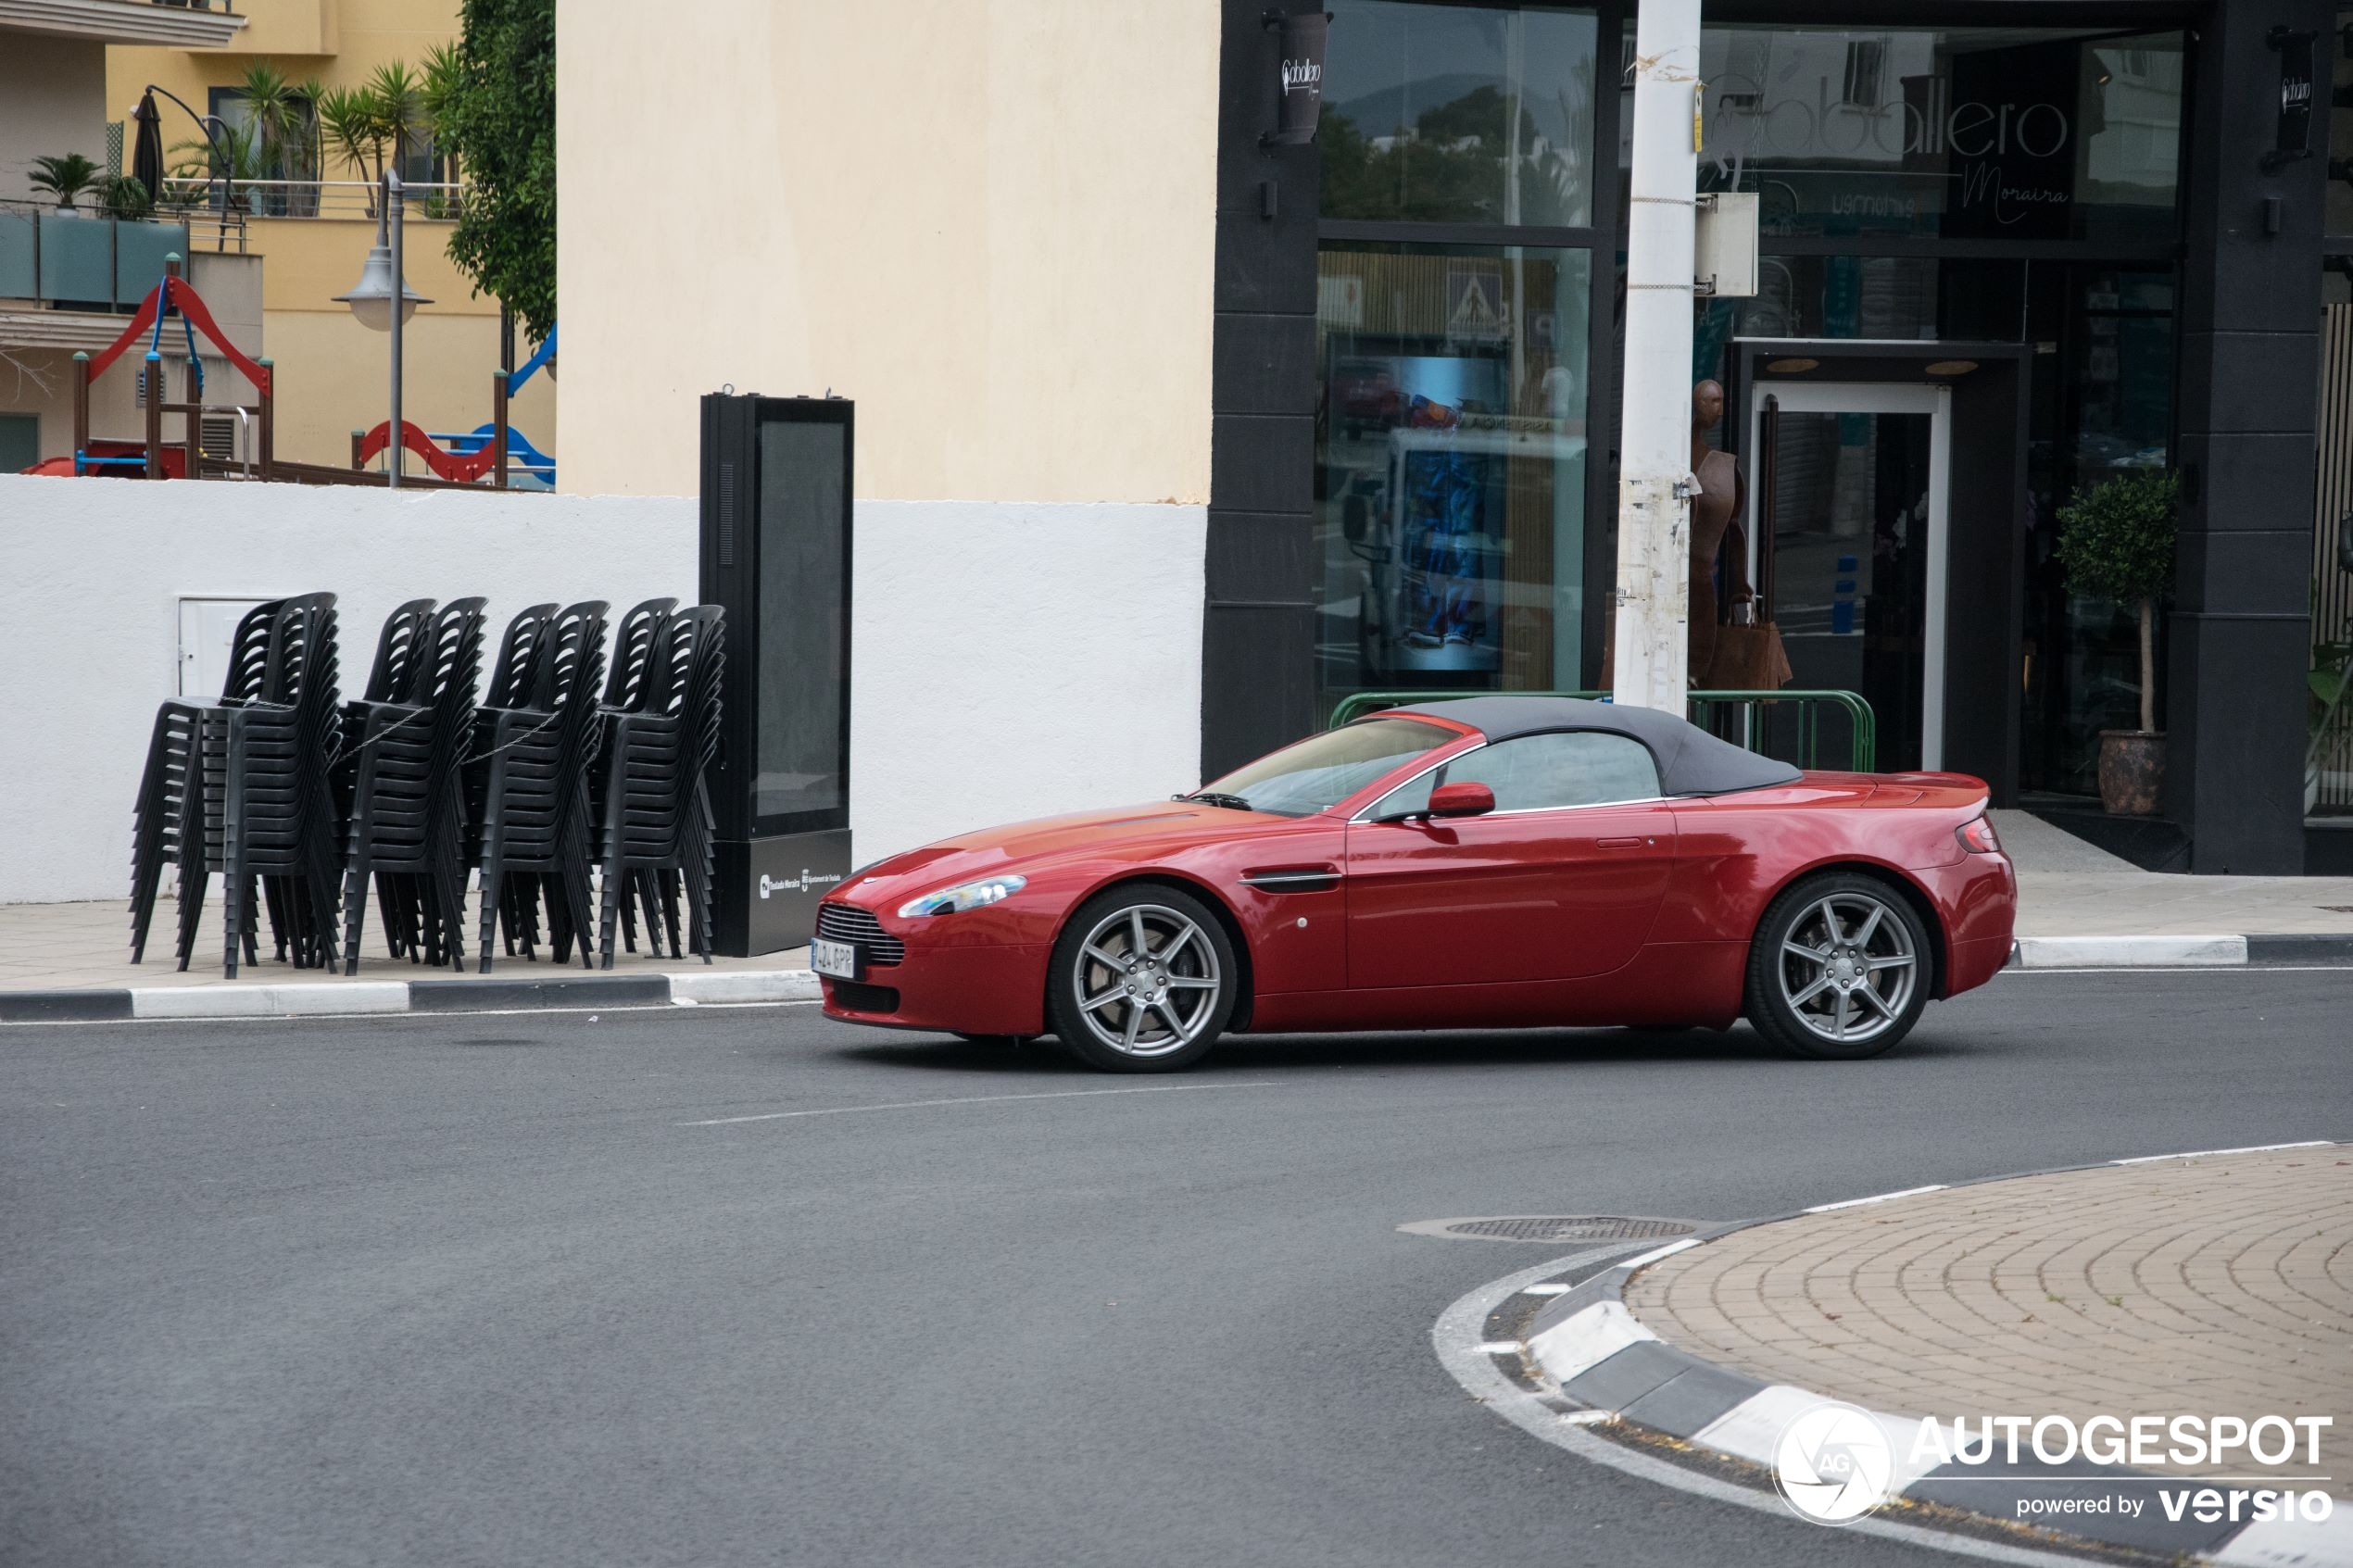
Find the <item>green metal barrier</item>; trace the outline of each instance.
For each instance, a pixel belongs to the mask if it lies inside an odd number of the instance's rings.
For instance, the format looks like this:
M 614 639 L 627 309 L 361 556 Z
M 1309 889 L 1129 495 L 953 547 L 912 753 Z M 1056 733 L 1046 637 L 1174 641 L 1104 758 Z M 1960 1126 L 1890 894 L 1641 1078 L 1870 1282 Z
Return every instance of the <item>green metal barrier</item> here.
M 1750 749 L 1763 751 L 1768 705 L 1788 705 L 1795 711 L 1799 767 L 1820 767 L 1821 718 L 1826 709 L 1843 709 L 1849 721 L 1851 744 L 1846 767 L 1853 771 L 1876 771 L 1876 719 L 1869 702 L 1850 690 L 1783 689 L 1775 690 L 1696 690 L 1688 694 L 1690 719 L 1706 729 L 1719 714 L 1744 709 L 1751 721 L 1741 727 Z M 1441 701 L 1485 695 L 1559 696 L 1598 700 L 1610 695 L 1604 692 L 1479 693 L 1458 690 L 1356 693 L 1340 701 L 1329 723 L 1334 728 L 1373 712 L 1414 703 Z

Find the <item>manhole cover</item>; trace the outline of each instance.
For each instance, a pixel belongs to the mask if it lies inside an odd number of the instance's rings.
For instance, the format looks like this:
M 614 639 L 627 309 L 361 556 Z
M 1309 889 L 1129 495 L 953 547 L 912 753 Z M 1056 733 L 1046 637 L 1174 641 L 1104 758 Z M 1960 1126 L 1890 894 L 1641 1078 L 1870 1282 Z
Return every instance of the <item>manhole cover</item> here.
M 1584 1215 L 1580 1216 L 1509 1216 L 1419 1222 L 1398 1227 L 1407 1233 L 1445 1237 L 1541 1243 L 1634 1240 L 1677 1237 L 1692 1234 L 1697 1227 L 1690 1222 L 1662 1218 Z

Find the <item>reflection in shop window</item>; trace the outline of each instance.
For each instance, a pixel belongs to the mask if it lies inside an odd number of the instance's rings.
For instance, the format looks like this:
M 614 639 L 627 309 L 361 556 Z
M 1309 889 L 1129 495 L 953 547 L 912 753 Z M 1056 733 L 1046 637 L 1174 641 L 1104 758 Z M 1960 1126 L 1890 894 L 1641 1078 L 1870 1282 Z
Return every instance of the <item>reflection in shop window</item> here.
M 2353 6 L 2339 9 L 2334 36 L 2335 54 L 2328 122 L 2329 175 L 2324 213 L 2324 232 L 2332 235 L 2353 237 Z M 2330 41 L 2322 39 L 2320 47 L 2325 51 Z
M 1333 12 L 1318 136 L 1323 218 L 1580 226 L 1591 222 L 1595 22 L 1591 15 L 1549 9 L 1407 4 L 1390 0 L 1331 0 Z
M 2023 239 L 2157 240 L 2173 233 L 2183 92 L 2182 34 L 2171 31 L 2122 37 L 2064 29 L 1913 28 L 1858 34 L 1831 28 L 1711 27 L 1703 35 L 1701 75 L 1706 86 L 1701 188 L 1757 192 L 1764 232 L 1787 235 L 1899 235 Z
M 1352 691 L 1392 689 L 1545 690 L 1578 685 L 1582 621 L 1590 253 L 1576 250 L 1327 245 L 1319 256 L 1318 670 L 1325 711 Z

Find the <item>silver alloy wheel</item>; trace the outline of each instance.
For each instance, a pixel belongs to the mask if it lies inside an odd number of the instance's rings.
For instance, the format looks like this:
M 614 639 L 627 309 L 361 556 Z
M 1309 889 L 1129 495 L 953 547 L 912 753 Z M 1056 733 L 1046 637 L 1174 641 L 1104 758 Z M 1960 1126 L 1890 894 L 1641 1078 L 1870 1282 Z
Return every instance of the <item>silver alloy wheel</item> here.
M 1912 999 L 1919 967 L 1908 924 L 1887 902 L 1869 894 L 1842 891 L 1823 897 L 1806 909 L 1783 936 L 1779 966 L 1782 994 L 1793 1015 L 1819 1038 L 1843 1045 L 1866 1043 L 1897 1023 Z
M 1161 905 L 1139 904 L 1112 912 L 1087 934 L 1073 970 L 1073 985 L 1080 1017 L 1099 1043 L 1127 1057 L 1161 1057 L 1185 1047 L 1202 1034 L 1214 1016 L 1222 985 L 1216 953 L 1197 922 L 1178 910 Z

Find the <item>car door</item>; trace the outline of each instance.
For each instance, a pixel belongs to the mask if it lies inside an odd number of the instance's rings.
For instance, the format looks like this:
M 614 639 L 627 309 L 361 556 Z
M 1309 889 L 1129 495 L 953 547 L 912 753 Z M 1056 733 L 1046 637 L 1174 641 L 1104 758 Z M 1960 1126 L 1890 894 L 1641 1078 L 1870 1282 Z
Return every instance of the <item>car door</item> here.
M 1675 847 L 1674 816 L 1659 798 L 1655 763 L 1642 744 L 1619 734 L 1564 732 L 1515 737 L 1457 757 L 1403 786 L 1347 827 L 1348 977 L 1352 987 L 1417 986 L 1567 979 L 1607 972 L 1628 962 L 1644 942 L 1668 881 Z M 1496 810 L 1478 817 L 1435 819 L 1415 815 L 1437 783 L 1484 782 L 1496 794 Z

